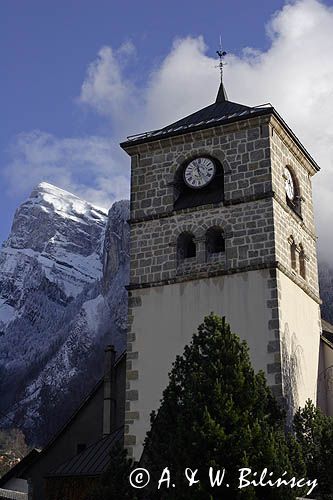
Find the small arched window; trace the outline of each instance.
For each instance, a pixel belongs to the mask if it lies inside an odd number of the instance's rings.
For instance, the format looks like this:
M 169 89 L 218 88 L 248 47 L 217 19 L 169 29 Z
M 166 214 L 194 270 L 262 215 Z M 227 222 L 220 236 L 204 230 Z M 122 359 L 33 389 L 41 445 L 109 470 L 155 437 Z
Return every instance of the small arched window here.
M 303 279 L 306 279 L 306 262 L 305 253 L 303 248 L 301 244 L 300 246 L 299 259 L 299 270 L 300 274 Z
M 208 229 L 206 233 L 206 250 L 207 256 L 209 256 L 213 254 L 216 254 L 225 252 L 225 243 L 224 234 L 222 229 L 218 227 L 213 227 L 209 229 Z
M 292 269 L 296 271 L 297 269 L 296 247 L 296 245 L 292 237 L 291 240 L 290 247 L 290 251 L 291 265 Z
M 194 236 L 192 233 L 188 232 L 184 232 L 179 235 L 177 242 L 177 252 L 178 262 L 182 262 L 186 259 L 192 258 L 196 256 L 196 245 L 194 241 Z

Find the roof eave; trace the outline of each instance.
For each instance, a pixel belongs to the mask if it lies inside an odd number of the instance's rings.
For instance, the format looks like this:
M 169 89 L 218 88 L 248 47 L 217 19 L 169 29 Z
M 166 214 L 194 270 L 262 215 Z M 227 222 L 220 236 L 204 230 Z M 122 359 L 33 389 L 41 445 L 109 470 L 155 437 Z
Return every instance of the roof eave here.
M 332 342 L 328 341 L 330 340 L 328 339 L 323 335 L 321 335 L 320 338 L 325 344 L 333 350 L 333 346 Z
M 98 473 L 78 474 L 80 473 L 72 474 L 59 474 L 61 473 L 56 474 L 48 473 L 43 476 L 47 479 L 56 479 L 81 478 L 83 477 L 88 478 L 97 478 L 101 476 L 105 471 L 105 470 Z
M 250 120 L 255 117 L 268 115 L 271 114 L 278 120 L 285 130 L 305 156 L 316 172 L 320 171 L 320 167 L 301 142 L 274 107 L 270 106 L 271 107 L 258 108 L 249 115 L 239 116 L 228 118 L 221 120 L 189 127 L 176 131 L 172 131 L 168 133 L 160 134 L 153 136 L 149 135 L 145 136 L 144 134 L 136 139 L 124 141 L 120 143 L 120 147 L 130 155 L 132 148 L 143 144 L 150 143 L 176 136 L 216 127 L 221 125 L 225 125 L 239 121 Z
M 326 332 L 331 333 L 333 334 L 333 325 L 329 322 L 326 320 L 322 318 L 321 321 L 322 326 L 322 330 Z
M 222 125 L 226 125 L 232 123 L 251 119 L 255 117 L 262 116 L 272 113 L 273 108 L 264 108 L 256 110 L 250 114 L 246 114 L 246 115 L 227 118 L 220 120 L 216 120 L 206 124 L 202 124 L 185 127 L 177 131 L 173 131 L 153 136 L 149 135 L 145 136 L 144 134 L 136 139 L 124 141 L 120 143 L 120 147 L 124 150 L 129 154 L 129 149 L 134 146 L 138 146 L 142 144 L 154 142 L 168 138 L 186 134 L 198 131 L 216 127 Z M 153 131 L 148 133 L 153 133 Z

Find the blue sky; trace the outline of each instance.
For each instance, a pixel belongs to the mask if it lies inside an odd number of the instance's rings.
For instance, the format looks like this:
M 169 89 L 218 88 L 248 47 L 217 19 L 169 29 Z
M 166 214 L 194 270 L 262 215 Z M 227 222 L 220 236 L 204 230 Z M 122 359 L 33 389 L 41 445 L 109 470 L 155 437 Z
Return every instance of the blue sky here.
M 295 103 L 294 86 L 284 87 L 292 76 L 298 86 L 298 79 L 316 59 L 314 70 L 320 80 L 315 82 L 316 99 L 325 93 L 330 96 L 329 84 L 321 89 L 321 81 L 332 82 L 333 68 L 330 62 L 324 77 L 319 78 L 321 69 L 332 53 L 330 41 L 333 25 L 332 1 L 301 0 L 296 2 L 230 0 L 198 2 L 173 0 L 166 2 L 151 1 L 59 0 L 52 2 L 48 0 L 2 0 L 0 4 L 0 58 L 1 70 L 0 93 L 1 126 L 0 143 L 0 242 L 8 235 L 15 207 L 28 196 L 35 183 L 46 180 L 106 207 L 116 199 L 128 195 L 129 158 L 118 148 L 118 142 L 128 134 L 160 126 L 211 102 L 217 89 L 219 76 L 213 60 L 221 33 L 225 48 L 230 54 L 225 71 L 226 84 L 231 98 L 236 101 L 256 104 L 273 100 L 312 152 L 311 131 L 307 129 L 306 116 L 289 102 Z M 323 149 L 316 151 L 317 140 L 314 147 L 317 158 L 330 162 Z M 310 83 L 301 90 L 301 97 L 311 95 Z M 326 113 L 322 126 L 330 121 L 331 116 Z M 320 197 L 326 199 L 330 193 L 322 192 Z M 327 56 L 322 54 L 322 45 L 326 46 Z

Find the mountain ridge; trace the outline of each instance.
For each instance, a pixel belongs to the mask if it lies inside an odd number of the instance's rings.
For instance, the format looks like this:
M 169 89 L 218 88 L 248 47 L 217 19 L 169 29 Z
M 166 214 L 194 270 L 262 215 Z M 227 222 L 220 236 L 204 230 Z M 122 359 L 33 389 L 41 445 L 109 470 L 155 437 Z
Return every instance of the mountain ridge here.
M 46 183 L 40 183 L 32 192 L 29 198 L 19 206 L 15 213 L 11 232 L 0 251 L 0 410 L 8 415 L 0 425 L 14 424 L 23 429 L 30 443 L 42 445 L 63 421 L 83 395 L 102 373 L 104 348 L 107 343 L 114 343 L 119 353 L 125 348 L 125 337 L 127 301 L 126 286 L 128 279 L 129 228 L 127 222 L 129 215 L 129 201 L 116 202 L 108 213 L 68 192 Z M 55 401 L 60 409 L 56 414 L 52 408 Z M 48 418 L 52 412 L 53 419 Z

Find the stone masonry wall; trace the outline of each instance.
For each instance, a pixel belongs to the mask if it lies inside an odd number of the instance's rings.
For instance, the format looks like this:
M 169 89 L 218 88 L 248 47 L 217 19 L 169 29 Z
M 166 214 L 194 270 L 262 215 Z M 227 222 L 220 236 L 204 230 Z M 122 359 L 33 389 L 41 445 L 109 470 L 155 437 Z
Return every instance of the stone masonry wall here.
M 131 210 L 131 284 L 136 285 L 171 279 L 182 274 L 222 271 L 278 261 L 298 284 L 318 297 L 318 283 L 311 180 L 314 170 L 298 147 L 293 143 L 274 118 L 262 117 L 171 138 L 135 147 L 132 151 Z M 175 171 L 191 158 L 206 154 L 219 160 L 223 164 L 225 184 L 223 204 L 173 211 Z M 205 247 L 205 231 L 214 224 L 224 228 L 226 243 L 226 252 L 207 262 Z M 286 204 L 284 170 L 286 164 L 290 167 L 297 179 L 302 202 L 302 219 Z M 181 265 L 177 265 L 176 244 L 177 236 L 183 231 L 193 231 L 197 248 L 197 256 Z M 291 269 L 290 240 L 291 235 L 298 247 L 303 246 L 306 257 L 307 280 L 300 277 L 299 272 Z
M 235 201 L 245 197 L 250 197 L 269 192 L 271 188 L 269 131 L 267 116 L 260 119 L 255 119 L 196 132 L 133 147 L 130 152 L 132 157 L 131 198 L 131 219 L 137 219 L 169 213 L 173 210 L 174 196 L 174 188 L 173 183 L 176 170 L 186 161 L 199 155 L 209 155 L 218 159 L 223 164 L 225 183 L 225 202 Z
M 194 274 L 202 272 L 226 271 L 232 269 L 273 262 L 275 258 L 274 243 L 272 198 L 225 207 L 220 205 L 213 208 L 201 207 L 197 210 L 176 214 L 166 218 L 155 219 L 133 224 L 131 228 L 131 276 L 130 281 L 132 285 L 149 283 L 172 279 L 179 275 Z M 225 238 L 225 252 L 215 254 L 213 259 L 207 259 L 205 244 L 205 234 L 208 228 L 218 226 L 223 229 Z M 177 264 L 177 238 L 184 230 L 194 234 L 197 252 L 195 257 L 186 260 L 181 264 Z
M 270 293 L 266 305 L 271 314 L 268 325 L 266 373 L 275 396 L 283 399 L 280 343 L 281 332 L 279 304 L 281 297 L 277 276 L 277 266 L 312 297 L 318 300 L 317 264 L 312 202 L 311 177 L 315 171 L 298 147 L 283 130 L 273 117 L 265 116 L 139 145 L 127 147 L 132 159 L 131 198 L 131 289 L 129 299 L 129 321 L 127 365 L 127 390 L 125 443 L 131 454 L 136 444 L 136 437 L 131 432 L 132 423 L 140 417 L 139 412 L 134 411 L 132 403 L 140 399 L 135 383 L 140 377 L 140 354 L 136 345 L 136 332 L 132 325 L 136 312 L 141 305 L 140 287 L 167 284 L 172 282 L 249 270 L 268 268 L 269 277 L 267 283 Z M 224 201 L 218 204 L 201 206 L 174 211 L 174 180 L 176 171 L 187 161 L 199 155 L 208 155 L 220 161 L 224 170 Z M 287 164 L 291 167 L 298 180 L 302 201 L 302 219 L 286 204 L 284 169 Z M 225 239 L 225 251 L 208 260 L 205 247 L 205 233 L 212 225 L 223 228 Z M 193 233 L 197 251 L 196 256 L 181 263 L 177 262 L 177 236 L 185 230 Z M 290 249 L 290 235 L 294 238 L 296 245 L 303 245 L 306 256 L 306 280 L 291 268 Z
M 281 264 L 287 267 L 293 279 L 301 286 L 309 287 L 313 294 L 319 297 L 316 238 L 315 230 L 311 181 L 314 171 L 305 158 L 295 148 L 279 125 L 273 121 L 270 135 L 271 141 L 272 185 L 274 193 L 274 214 L 276 258 Z M 286 165 L 290 168 L 297 180 L 300 196 L 302 197 L 300 218 L 289 206 L 286 201 L 284 171 Z M 299 253 L 297 253 L 297 271 L 291 269 L 291 259 L 290 240 L 291 236 L 295 242 L 298 250 L 302 244 L 306 257 L 306 281 L 299 275 Z
M 132 153 L 131 206 L 131 285 L 142 284 L 171 279 L 182 274 L 234 269 L 271 262 L 275 260 L 269 148 L 269 134 L 268 119 L 263 117 L 226 126 L 222 126 L 141 146 Z M 224 171 L 224 203 L 173 211 L 174 195 L 174 187 L 173 183 L 176 171 L 189 159 L 199 155 L 208 155 L 221 161 Z M 205 231 L 215 225 L 223 228 L 226 242 L 226 251 L 207 262 L 205 247 Z M 181 265 L 177 265 L 177 254 L 176 247 L 177 237 L 183 230 L 194 233 L 197 250 L 197 256 Z

